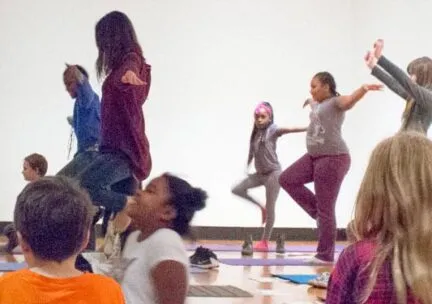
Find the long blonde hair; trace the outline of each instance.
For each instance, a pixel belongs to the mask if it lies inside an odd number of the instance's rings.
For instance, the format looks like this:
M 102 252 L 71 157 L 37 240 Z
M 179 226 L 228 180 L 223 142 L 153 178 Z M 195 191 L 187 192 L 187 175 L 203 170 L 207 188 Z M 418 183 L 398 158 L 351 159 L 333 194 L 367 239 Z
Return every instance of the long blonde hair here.
M 430 285 L 432 279 L 432 142 L 423 135 L 415 132 L 402 132 L 381 142 L 373 151 L 357 197 L 353 225 L 353 233 L 357 241 L 367 239 L 377 241 L 377 250 L 372 261 L 364 270 L 369 272 L 369 281 L 360 303 L 366 302 L 370 295 L 376 282 L 377 275 L 387 260 L 391 261 L 392 276 L 398 303 L 406 303 L 408 288 L 415 297 L 424 303 L 432 303 L 432 289 Z

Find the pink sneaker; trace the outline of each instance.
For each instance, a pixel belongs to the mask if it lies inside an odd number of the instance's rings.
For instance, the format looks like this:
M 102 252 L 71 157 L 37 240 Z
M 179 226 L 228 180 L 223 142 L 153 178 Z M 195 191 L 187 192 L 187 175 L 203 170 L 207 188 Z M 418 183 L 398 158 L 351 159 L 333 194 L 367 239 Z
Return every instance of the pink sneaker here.
M 258 242 L 254 245 L 254 250 L 258 252 L 267 252 L 269 249 L 268 241 L 264 240 L 262 240 Z

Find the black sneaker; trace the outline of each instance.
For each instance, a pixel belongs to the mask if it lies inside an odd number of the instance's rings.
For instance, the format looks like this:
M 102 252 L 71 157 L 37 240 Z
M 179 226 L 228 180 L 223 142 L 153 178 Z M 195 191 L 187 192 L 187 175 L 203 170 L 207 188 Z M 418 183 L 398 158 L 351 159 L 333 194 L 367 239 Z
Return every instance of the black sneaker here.
M 242 249 L 241 254 L 244 256 L 252 256 L 253 254 L 253 242 L 252 237 L 250 234 L 247 239 L 244 242 L 242 246 Z
M 219 262 L 217 258 L 216 254 L 207 248 L 201 246 L 197 248 L 195 252 L 189 259 L 191 266 L 204 269 L 208 269 L 215 268 L 219 266 Z
M 279 254 L 284 254 L 285 252 L 285 239 L 283 235 L 279 234 L 277 237 L 276 242 L 276 253 Z

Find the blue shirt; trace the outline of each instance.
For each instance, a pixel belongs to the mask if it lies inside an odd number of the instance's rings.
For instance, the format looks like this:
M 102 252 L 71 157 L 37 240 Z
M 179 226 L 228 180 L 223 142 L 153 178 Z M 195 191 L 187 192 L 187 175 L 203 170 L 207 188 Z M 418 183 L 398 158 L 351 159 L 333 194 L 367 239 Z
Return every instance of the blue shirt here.
M 100 130 L 101 124 L 100 103 L 99 96 L 93 91 L 88 80 L 85 78 L 83 82 L 78 84 L 76 101 L 74 106 L 72 126 L 76 135 L 78 148 L 77 153 L 83 152 L 100 143 Z

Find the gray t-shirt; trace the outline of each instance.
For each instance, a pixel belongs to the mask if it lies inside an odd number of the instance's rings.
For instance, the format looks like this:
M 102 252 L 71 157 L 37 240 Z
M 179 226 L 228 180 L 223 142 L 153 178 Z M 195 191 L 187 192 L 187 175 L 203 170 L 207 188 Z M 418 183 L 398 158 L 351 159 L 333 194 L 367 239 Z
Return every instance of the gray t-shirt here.
M 272 172 L 276 170 L 280 170 L 281 168 L 276 152 L 276 143 L 278 138 L 277 133 L 278 128 L 276 124 L 272 124 L 263 130 L 258 129 L 253 140 L 253 153 L 256 172 L 260 174 L 267 174 Z
M 306 140 L 308 153 L 313 156 L 330 155 L 348 154 L 349 150 L 342 136 L 341 129 L 345 116 L 345 112 L 337 106 L 337 97 L 333 97 L 319 103 L 314 101 L 310 101 L 311 110 L 310 117 L 310 123 L 307 130 Z

